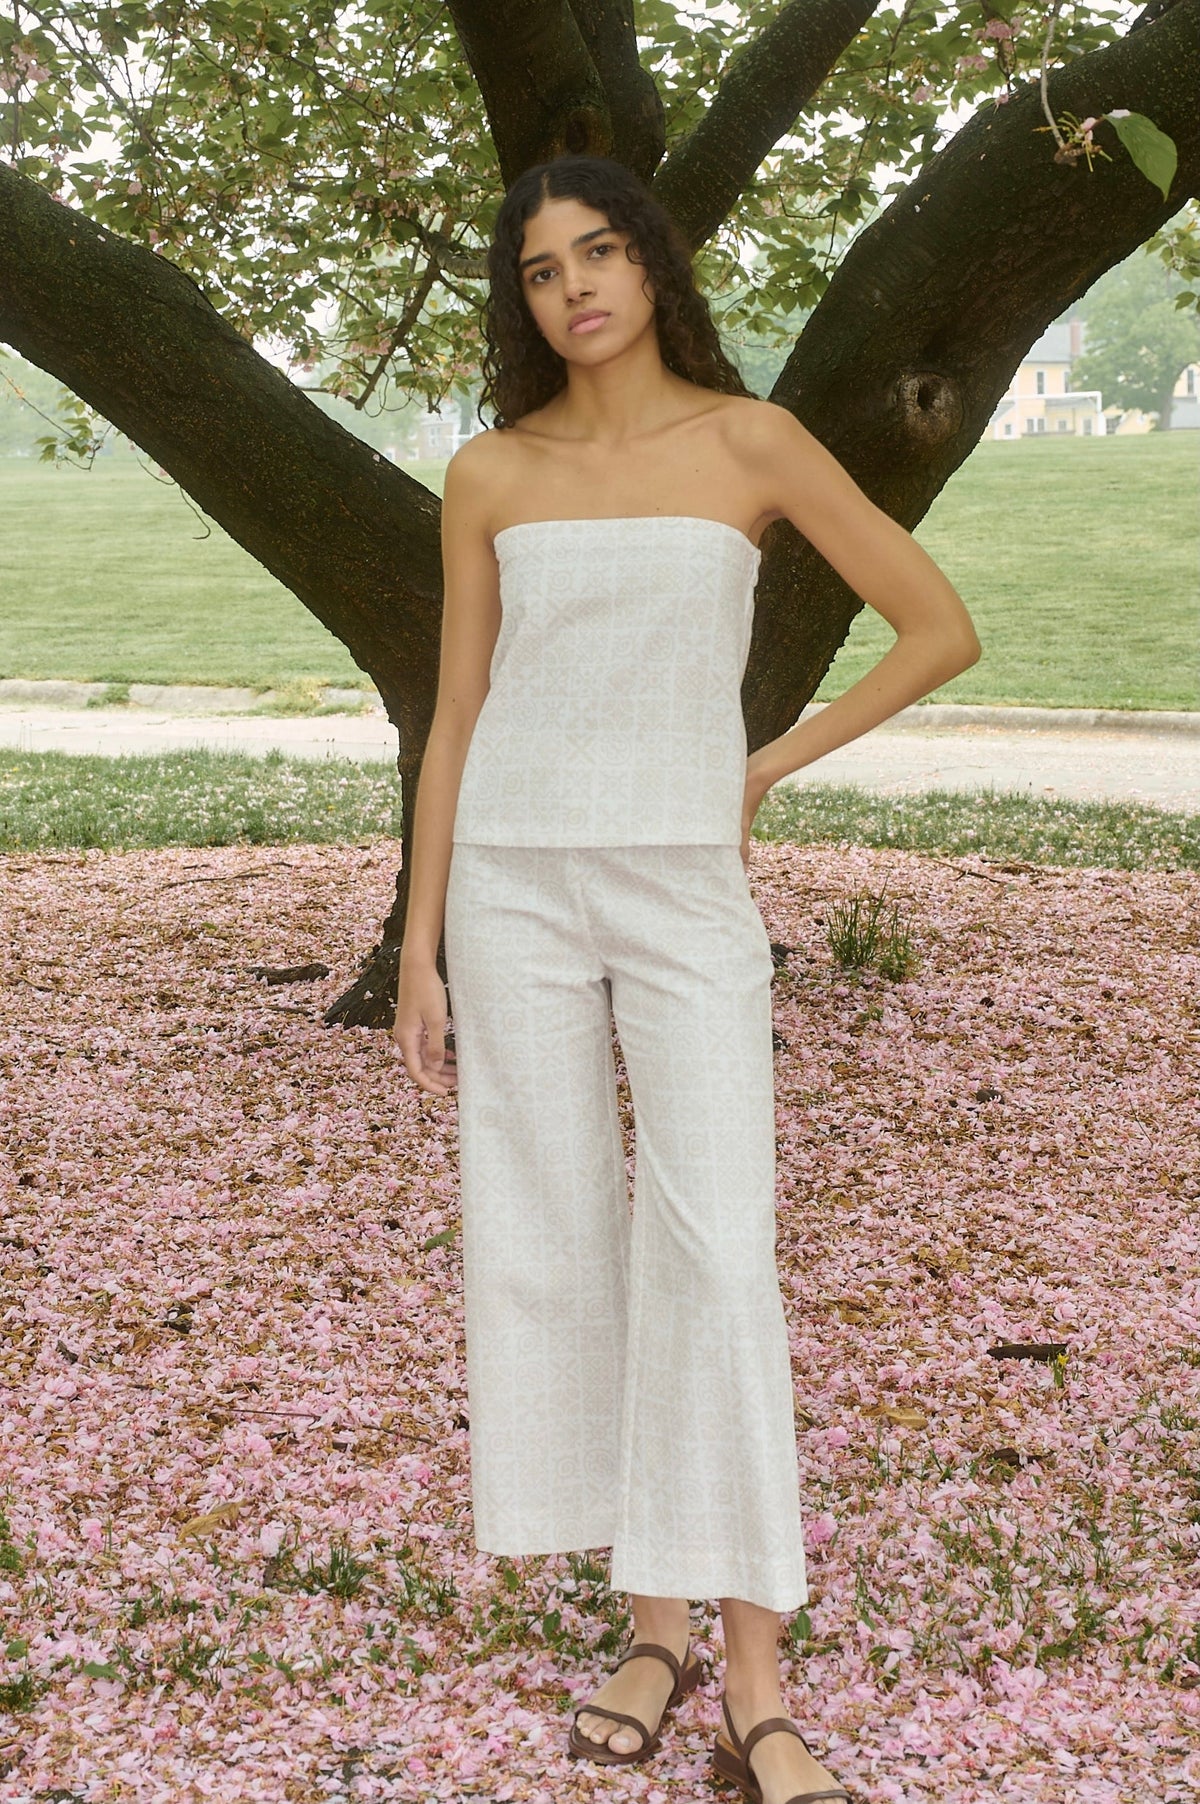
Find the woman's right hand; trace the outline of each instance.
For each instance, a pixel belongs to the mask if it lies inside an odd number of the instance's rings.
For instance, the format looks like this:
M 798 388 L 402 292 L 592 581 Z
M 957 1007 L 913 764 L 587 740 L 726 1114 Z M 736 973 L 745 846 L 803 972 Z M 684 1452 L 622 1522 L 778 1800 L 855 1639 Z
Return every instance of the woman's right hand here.
M 447 1002 L 446 989 L 433 962 L 406 963 L 402 954 L 400 961 L 397 1004 L 392 1036 L 401 1053 L 406 1070 L 421 1089 L 433 1095 L 447 1095 L 457 1084 L 456 1056 L 453 1045 L 446 1045 Z

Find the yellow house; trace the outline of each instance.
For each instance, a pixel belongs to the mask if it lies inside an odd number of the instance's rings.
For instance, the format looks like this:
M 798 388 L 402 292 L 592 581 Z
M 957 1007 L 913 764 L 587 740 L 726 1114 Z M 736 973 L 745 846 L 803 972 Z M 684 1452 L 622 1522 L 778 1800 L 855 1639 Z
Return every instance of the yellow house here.
M 993 413 L 983 435 L 984 439 L 1012 439 L 1048 433 L 1078 436 L 1102 436 L 1109 430 L 1099 391 L 1073 391 L 1069 382 L 1072 359 L 1082 351 L 1082 320 L 1053 321 L 1030 348 Z
M 1072 360 L 1081 353 L 1086 328 L 1079 318 L 1053 322 L 1032 345 L 995 410 L 982 437 L 986 439 L 1013 439 L 1049 433 L 1073 436 L 1096 436 L 1151 431 L 1155 418 L 1140 409 L 1122 409 L 1118 404 L 1103 408 L 1101 391 L 1071 389 Z M 1174 388 L 1169 428 L 1200 428 L 1200 362 L 1182 370 Z

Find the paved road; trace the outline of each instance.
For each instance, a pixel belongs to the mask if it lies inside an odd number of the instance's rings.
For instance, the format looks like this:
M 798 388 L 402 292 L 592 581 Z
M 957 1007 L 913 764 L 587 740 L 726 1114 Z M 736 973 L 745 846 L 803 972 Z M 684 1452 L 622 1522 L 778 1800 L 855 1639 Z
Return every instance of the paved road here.
M 1130 714 L 1072 710 L 1006 709 L 923 704 L 903 713 L 789 779 L 804 784 L 856 783 L 877 792 L 899 796 L 932 789 L 1021 791 L 1038 798 L 1123 799 L 1179 810 L 1200 811 L 1200 715 Z M 201 745 L 262 755 L 275 746 L 294 758 L 348 757 L 362 761 L 393 760 L 397 751 L 396 733 L 382 714 L 281 717 L 173 711 L 167 706 L 70 707 L 33 704 L 23 699 L 36 685 L 0 682 L 0 744 L 27 749 L 61 749 L 79 753 L 149 753 Z M 155 698 L 187 700 L 195 711 L 197 692 L 154 691 Z

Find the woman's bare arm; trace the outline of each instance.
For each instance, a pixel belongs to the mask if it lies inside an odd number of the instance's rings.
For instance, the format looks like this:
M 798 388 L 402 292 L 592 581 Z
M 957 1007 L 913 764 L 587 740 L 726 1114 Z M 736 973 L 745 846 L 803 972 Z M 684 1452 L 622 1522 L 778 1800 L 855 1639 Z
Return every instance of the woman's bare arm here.
M 740 412 L 737 452 L 745 467 L 757 476 L 764 509 L 789 519 L 858 594 L 893 626 L 898 638 L 870 671 L 820 711 L 755 751 L 748 760 L 746 808 L 750 821 L 764 794 L 776 781 L 868 731 L 976 662 L 982 650 L 965 604 L 939 567 L 907 531 L 870 500 L 828 450 L 786 410 L 766 401 Z M 745 820 L 743 855 L 750 822 Z
M 493 449 L 484 433 L 461 447 L 447 466 L 441 521 L 444 590 L 436 706 L 419 777 L 412 835 L 409 892 L 400 962 L 396 1020 L 392 1031 L 409 1074 L 422 1090 L 445 1095 L 454 1085 L 453 1057 L 445 1054 L 446 993 L 435 962 L 442 933 L 454 821 L 463 767 L 472 733 L 489 685 L 489 670 L 500 623 L 498 569 L 487 526 Z

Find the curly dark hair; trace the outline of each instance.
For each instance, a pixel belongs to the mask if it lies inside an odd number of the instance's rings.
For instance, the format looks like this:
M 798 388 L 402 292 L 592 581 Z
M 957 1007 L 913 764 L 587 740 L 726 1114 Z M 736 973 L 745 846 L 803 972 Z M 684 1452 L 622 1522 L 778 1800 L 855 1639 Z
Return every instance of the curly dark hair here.
M 644 263 L 655 294 L 655 321 L 661 357 L 667 369 L 702 387 L 738 396 L 752 393 L 722 349 L 707 302 L 695 286 L 690 248 L 680 228 L 637 176 L 613 159 L 566 153 L 523 172 L 508 189 L 500 206 L 488 256 L 489 294 L 481 312 L 483 392 L 475 410 L 482 424 L 484 404 L 492 408 L 495 428 L 509 427 L 526 414 L 544 405 L 567 385 L 567 365 L 536 327 L 525 298 L 518 267 L 525 223 L 547 199 L 573 198 L 606 215 L 612 228 L 630 234 L 626 252 L 631 261 Z

